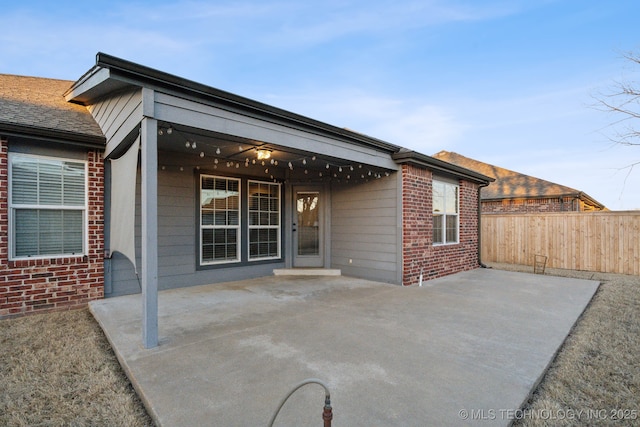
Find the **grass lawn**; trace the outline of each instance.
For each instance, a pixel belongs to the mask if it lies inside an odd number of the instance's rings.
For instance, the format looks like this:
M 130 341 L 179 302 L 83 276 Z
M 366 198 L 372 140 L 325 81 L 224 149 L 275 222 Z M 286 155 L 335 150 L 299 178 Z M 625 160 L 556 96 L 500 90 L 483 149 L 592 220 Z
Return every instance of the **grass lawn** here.
M 87 309 L 0 320 L 0 425 L 15 426 L 83 425 L 146 426 L 153 424 L 122 370 L 103 333 Z M 515 413 L 517 426 L 566 425 L 640 425 L 640 298 L 640 277 L 546 269 L 548 274 L 594 279 L 603 283 L 525 407 Z M 527 267 L 494 264 L 494 268 L 529 271 Z
M 78 310 L 39 314 L 0 321 L 0 426 L 151 426 L 153 423 L 123 372 L 105 336 L 87 308 Z

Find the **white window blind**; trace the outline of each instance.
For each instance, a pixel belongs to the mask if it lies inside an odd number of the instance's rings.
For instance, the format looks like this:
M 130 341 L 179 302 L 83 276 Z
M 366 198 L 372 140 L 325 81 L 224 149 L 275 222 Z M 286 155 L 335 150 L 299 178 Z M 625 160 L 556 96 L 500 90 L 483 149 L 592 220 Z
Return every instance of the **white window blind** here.
M 85 254 L 86 171 L 86 163 L 80 162 L 25 155 L 11 155 L 10 160 L 10 182 L 12 258 L 76 255 Z

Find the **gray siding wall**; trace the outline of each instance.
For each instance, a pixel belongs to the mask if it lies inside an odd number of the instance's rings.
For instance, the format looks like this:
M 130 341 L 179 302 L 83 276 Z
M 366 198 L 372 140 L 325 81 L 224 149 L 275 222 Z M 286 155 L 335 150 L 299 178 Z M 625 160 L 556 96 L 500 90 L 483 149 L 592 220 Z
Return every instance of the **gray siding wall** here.
M 136 89 L 117 94 L 87 107 L 105 135 L 107 142 L 107 146 L 105 152 L 105 157 L 109 155 L 132 131 L 138 127 L 142 117 L 142 89 Z
M 222 282 L 271 275 L 274 268 L 283 268 L 285 263 L 279 262 L 200 270 L 196 269 L 198 253 L 197 243 L 198 219 L 196 207 L 197 185 L 193 159 L 188 157 L 182 158 L 174 153 L 159 153 L 159 165 L 169 165 L 158 171 L 158 260 L 159 290 Z M 141 292 L 140 287 L 130 262 L 118 253 L 114 253 L 107 274 L 111 281 L 110 285 L 105 283 L 105 293 L 107 297 Z M 136 221 L 135 225 L 137 265 L 141 264 L 140 255 L 141 228 L 140 213 L 140 177 L 138 172 L 136 204 Z M 225 176 L 224 171 L 220 171 L 220 175 Z
M 398 187 L 399 174 L 394 173 L 390 176 L 357 184 L 332 184 L 331 201 L 331 268 L 339 268 L 346 275 L 391 283 L 400 283 L 401 226 L 400 222 L 401 196 Z

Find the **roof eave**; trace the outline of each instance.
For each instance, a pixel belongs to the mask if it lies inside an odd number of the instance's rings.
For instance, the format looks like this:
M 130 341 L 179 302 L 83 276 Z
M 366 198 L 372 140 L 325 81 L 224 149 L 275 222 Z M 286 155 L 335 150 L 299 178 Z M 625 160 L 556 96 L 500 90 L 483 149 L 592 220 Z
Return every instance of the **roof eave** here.
M 103 53 L 98 53 L 96 57 L 96 65 L 78 80 L 67 92 L 65 96 L 68 101 L 86 105 L 112 91 L 134 86 L 142 87 L 146 85 L 163 88 L 180 93 L 187 93 L 197 97 L 208 99 L 217 103 L 286 122 L 297 127 L 338 136 L 352 143 L 374 148 L 391 154 L 400 151 L 400 147 L 375 138 L 325 123 L 278 108 L 196 82 Z
M 410 164 L 427 168 L 432 170 L 449 174 L 485 186 L 496 180 L 495 179 L 468 169 L 456 165 L 413 151 L 403 151 L 392 154 L 392 157 L 395 162 L 399 164 Z
M 52 129 L 22 125 L 11 123 L 0 123 L 0 134 L 2 135 L 23 137 L 54 141 L 64 144 L 80 146 L 104 150 L 106 141 L 105 137 Z

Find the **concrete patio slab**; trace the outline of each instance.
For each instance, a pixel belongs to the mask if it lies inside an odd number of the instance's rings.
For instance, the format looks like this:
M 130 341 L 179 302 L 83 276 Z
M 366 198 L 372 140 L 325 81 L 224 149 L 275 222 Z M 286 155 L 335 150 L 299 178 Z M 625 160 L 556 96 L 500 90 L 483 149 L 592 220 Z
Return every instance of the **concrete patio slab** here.
M 570 330 L 597 290 L 599 282 L 485 269 L 478 269 L 426 282 L 420 287 L 403 287 L 344 277 L 279 276 L 160 292 L 159 301 L 160 346 L 146 351 L 141 344 L 141 296 L 133 295 L 92 302 L 90 308 L 106 334 L 124 368 L 155 421 L 161 426 L 266 426 L 282 398 L 300 381 L 315 376 L 330 386 L 334 415 L 333 426 L 508 425 L 541 377 Z M 309 385 L 296 392 L 285 404 L 274 425 L 281 426 L 321 425 L 324 392 L 320 386 Z

